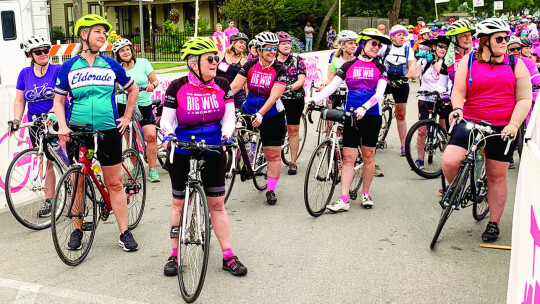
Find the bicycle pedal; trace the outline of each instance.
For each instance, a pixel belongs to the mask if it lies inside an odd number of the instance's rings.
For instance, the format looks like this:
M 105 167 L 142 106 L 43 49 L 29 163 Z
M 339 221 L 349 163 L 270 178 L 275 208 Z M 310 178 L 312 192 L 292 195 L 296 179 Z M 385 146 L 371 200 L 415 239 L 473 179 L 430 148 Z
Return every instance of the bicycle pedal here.
M 94 230 L 94 226 L 95 226 L 93 222 L 83 222 L 81 228 L 82 231 L 90 231 Z

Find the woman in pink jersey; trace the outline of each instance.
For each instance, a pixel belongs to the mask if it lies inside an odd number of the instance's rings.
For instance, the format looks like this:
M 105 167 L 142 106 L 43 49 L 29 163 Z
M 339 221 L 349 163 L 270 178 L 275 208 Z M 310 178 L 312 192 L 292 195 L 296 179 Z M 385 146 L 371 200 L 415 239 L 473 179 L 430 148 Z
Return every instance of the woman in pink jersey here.
M 508 135 L 515 134 L 525 118 L 531 105 L 532 91 L 529 72 L 521 60 L 516 58 L 514 64 L 510 64 L 510 58 L 506 52 L 510 29 L 507 23 L 498 18 L 491 18 L 478 23 L 476 29 L 480 42 L 478 51 L 464 56 L 456 74 L 454 86 L 451 97 L 453 109 L 450 120 L 455 113 L 459 115 L 458 123 L 462 117 L 469 121 L 476 122 L 487 121 L 495 131 L 503 134 L 499 137 L 491 137 L 487 139 L 485 144 L 486 172 L 488 180 L 488 193 L 487 197 L 490 213 L 490 220 L 485 231 L 482 235 L 482 239 L 487 242 L 494 242 L 498 237 L 500 231 L 498 225 L 503 212 L 507 196 L 507 184 L 506 175 L 515 144 L 513 144 L 508 154 L 504 154 Z M 453 179 L 468 148 L 470 130 L 466 128 L 466 124 L 462 122 L 454 126 L 454 131 L 443 155 L 443 171 L 447 180 Z

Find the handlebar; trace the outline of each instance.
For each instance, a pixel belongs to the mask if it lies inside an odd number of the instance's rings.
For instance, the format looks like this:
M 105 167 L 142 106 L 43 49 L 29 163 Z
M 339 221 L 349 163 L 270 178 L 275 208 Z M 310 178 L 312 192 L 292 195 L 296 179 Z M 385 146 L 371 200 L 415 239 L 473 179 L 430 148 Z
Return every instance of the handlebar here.
M 311 124 L 313 124 L 313 119 L 312 121 L 311 113 L 314 111 L 321 111 L 326 107 L 317 105 L 312 101 L 309 105 L 308 103 L 307 111 L 306 109 L 307 113 L 308 119 Z
M 190 141 L 188 142 L 178 140 L 176 136 L 171 136 L 170 141 L 172 143 L 177 147 L 179 147 L 184 150 L 191 150 L 197 153 L 206 152 L 204 151 L 219 153 L 223 153 L 223 147 L 230 149 L 235 145 L 234 141 L 227 142 L 220 145 L 212 145 L 206 144 L 206 141 L 204 139 L 199 142 L 195 142 L 195 136 L 191 136 Z M 170 153 L 169 159 L 170 163 L 173 163 L 173 159 L 174 153 Z
M 43 113 L 40 115 L 35 115 L 32 117 L 32 121 L 20 124 L 18 129 L 34 126 L 41 126 L 45 125 L 46 127 L 46 134 L 51 134 L 56 136 L 53 137 L 57 137 L 58 133 L 50 126 L 45 124 L 45 120 L 49 119 L 55 114 L 51 113 Z M 20 137 L 18 132 L 12 132 L 11 134 L 14 136 L 16 140 L 22 143 L 26 143 L 28 141 L 25 139 Z M 8 124 L 9 132 L 11 132 L 12 127 L 15 123 L 12 121 L 8 121 Z

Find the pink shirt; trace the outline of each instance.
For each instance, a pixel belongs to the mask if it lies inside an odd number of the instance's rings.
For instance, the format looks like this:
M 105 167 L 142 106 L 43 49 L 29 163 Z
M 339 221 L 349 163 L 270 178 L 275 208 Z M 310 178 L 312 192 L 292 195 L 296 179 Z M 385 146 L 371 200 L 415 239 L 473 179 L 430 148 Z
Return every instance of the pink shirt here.
M 470 70 L 467 74 L 467 89 L 466 100 L 463 111 L 464 118 L 475 122 L 486 121 L 495 126 L 505 126 L 509 123 L 516 103 L 515 96 L 516 78 L 509 63 L 509 56 L 505 55 L 504 64 L 500 64 L 492 66 L 486 63 L 480 63 L 476 60 L 473 61 L 472 67 L 472 86 L 470 85 L 469 76 Z M 516 66 L 518 61 L 516 57 Z
M 233 27 L 233 29 L 228 28 L 224 30 L 225 35 L 227 36 L 229 40 L 228 42 L 229 42 L 230 42 L 230 38 L 233 34 L 238 33 L 239 33 L 239 30 L 235 27 Z M 229 43 L 228 44 L 227 46 L 228 46 L 231 44 Z

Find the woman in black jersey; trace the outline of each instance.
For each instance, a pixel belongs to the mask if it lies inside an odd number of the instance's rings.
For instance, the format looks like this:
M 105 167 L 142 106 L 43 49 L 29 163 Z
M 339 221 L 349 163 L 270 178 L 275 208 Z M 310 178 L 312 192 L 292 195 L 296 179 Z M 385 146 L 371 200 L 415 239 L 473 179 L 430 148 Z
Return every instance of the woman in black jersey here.
M 217 68 L 217 76 L 227 79 L 231 84 L 241 68 L 247 61 L 242 55 L 247 48 L 248 38 L 244 33 L 235 33 L 230 38 L 231 45 L 224 51 L 219 53 L 220 58 L 220 62 Z M 235 108 L 240 109 L 246 98 L 246 94 L 244 90 L 240 90 L 234 97 Z

